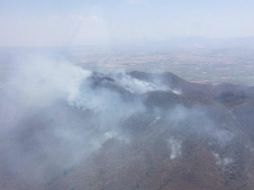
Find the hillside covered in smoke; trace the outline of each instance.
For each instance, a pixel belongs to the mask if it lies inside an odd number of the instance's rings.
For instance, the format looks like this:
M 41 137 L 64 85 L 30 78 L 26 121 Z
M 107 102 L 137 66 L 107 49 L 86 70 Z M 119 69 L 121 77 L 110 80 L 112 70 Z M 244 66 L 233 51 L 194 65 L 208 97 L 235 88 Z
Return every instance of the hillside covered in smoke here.
M 26 63 L 15 65 L 7 75 L 1 88 L 0 115 L 0 189 L 7 190 L 136 190 L 240 190 L 254 190 L 254 87 L 241 85 L 225 84 L 214 85 L 188 82 L 171 73 L 163 73 L 125 72 L 121 71 L 109 72 L 89 71 L 72 64 L 39 59 L 30 64 Z

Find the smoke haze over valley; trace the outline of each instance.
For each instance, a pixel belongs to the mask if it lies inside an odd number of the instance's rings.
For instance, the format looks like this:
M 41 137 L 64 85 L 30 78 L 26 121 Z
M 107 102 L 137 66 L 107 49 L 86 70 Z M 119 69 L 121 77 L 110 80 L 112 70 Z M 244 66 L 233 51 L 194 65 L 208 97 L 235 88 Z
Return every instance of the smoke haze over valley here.
M 95 0 L 91 1 L 85 0 L 0 0 L 0 190 L 254 190 L 254 24 L 254 0 L 201 0 Z
M 82 67 L 80 63 L 74 64 L 65 59 L 33 53 L 26 56 L 17 56 L 13 59 L 8 58 L 9 63 L 1 66 L 5 69 L 1 85 L 0 120 L 1 129 L 0 160 L 0 189 L 65 189 L 70 190 L 89 189 L 93 190 L 102 189 L 114 190 L 123 189 L 159 189 L 222 189 L 252 189 L 254 177 L 253 162 L 253 144 L 254 132 L 252 128 L 253 120 L 254 87 L 227 83 L 218 84 L 208 83 L 189 82 L 169 72 L 156 72 L 150 73 L 139 71 L 110 70 L 106 69 L 102 70 Z

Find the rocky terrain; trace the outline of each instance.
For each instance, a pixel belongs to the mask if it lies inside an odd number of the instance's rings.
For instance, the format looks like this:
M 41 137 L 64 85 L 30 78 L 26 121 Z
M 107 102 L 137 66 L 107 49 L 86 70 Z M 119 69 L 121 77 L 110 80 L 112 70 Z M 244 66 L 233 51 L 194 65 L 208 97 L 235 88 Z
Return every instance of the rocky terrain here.
M 27 190 L 31 189 L 56 190 L 198 190 L 252 190 L 254 186 L 254 87 L 224 83 L 215 85 L 188 82 L 171 73 L 152 74 L 141 72 L 109 72 L 105 73 L 85 71 L 85 77 L 81 78 L 76 89 L 71 91 L 67 97 L 59 96 L 45 100 L 48 93 L 44 94 L 46 89 L 43 82 L 38 87 L 40 104 L 34 104 L 34 96 L 30 97 L 31 92 L 23 97 L 20 91 L 3 92 L 4 102 L 1 102 L 1 125 L 5 130 L 1 129 L 0 160 L 0 189 L 9 190 L 14 189 Z M 19 109 L 23 109 L 24 98 L 33 101 L 26 104 L 25 113 L 20 114 Z M 10 106 L 7 100 L 12 100 L 21 99 Z M 59 85 L 52 88 L 55 95 Z

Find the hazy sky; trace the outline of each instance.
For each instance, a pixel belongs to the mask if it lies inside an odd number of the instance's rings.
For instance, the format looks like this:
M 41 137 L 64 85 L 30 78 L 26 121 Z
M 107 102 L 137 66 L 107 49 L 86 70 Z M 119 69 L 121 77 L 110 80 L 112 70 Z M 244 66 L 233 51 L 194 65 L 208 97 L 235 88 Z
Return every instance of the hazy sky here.
M 164 40 L 176 37 L 190 37 L 195 36 L 216 38 L 243 37 L 254 36 L 254 0 L 89 0 L 0 0 L 0 45 L 5 46 L 59 46 L 79 45 L 102 44 L 111 44 L 127 42 L 143 41 L 147 40 L 151 41 Z

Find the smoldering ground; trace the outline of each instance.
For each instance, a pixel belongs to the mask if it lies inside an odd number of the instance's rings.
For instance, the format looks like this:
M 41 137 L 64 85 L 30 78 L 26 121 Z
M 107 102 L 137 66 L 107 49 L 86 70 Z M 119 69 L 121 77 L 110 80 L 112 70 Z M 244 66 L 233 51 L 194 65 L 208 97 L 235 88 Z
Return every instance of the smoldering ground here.
M 239 130 L 239 120 L 234 114 L 234 106 L 229 107 L 218 99 L 220 94 L 204 92 L 204 88 L 216 92 L 217 87 L 211 86 L 204 86 L 187 82 L 170 73 L 152 74 L 140 72 L 125 72 L 121 71 L 103 72 L 90 71 L 67 61 L 41 56 L 32 56 L 16 60 L 2 83 L 0 106 L 0 153 L 0 186 L 4 189 L 107 189 L 165 189 L 169 188 L 182 189 L 186 187 L 194 189 L 210 188 L 209 184 L 217 183 L 216 189 L 233 189 L 228 183 L 236 183 L 240 186 L 252 179 L 253 170 L 248 169 L 253 160 L 252 149 L 253 143 L 250 136 L 243 131 Z M 205 182 L 202 175 L 206 177 L 209 182 Z M 191 170 L 195 178 L 190 177 Z M 245 188 L 251 188 L 246 184 Z

